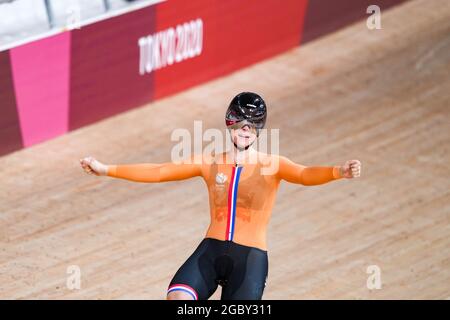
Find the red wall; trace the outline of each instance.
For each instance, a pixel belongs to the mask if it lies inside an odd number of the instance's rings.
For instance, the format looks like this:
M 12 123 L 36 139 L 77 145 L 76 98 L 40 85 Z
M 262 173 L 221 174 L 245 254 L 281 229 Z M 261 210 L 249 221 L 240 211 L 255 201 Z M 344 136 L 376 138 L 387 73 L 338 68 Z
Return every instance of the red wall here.
M 72 31 L 71 52 L 69 126 L 71 130 L 152 101 L 154 88 L 153 75 L 143 77 L 139 73 L 139 60 L 138 39 L 144 34 L 156 32 L 156 14 L 157 6 L 151 6 L 146 8 L 80 28 L 82 29 Z
M 155 97 L 158 98 L 178 91 L 239 69 L 299 45 L 299 41 L 307 4 L 306 0 L 283 0 L 281 5 L 279 0 L 229 0 L 225 1 L 219 0 L 191 1 L 173 0 L 160 5 L 157 11 L 157 26 L 159 30 L 199 17 L 204 21 L 204 30 L 203 51 L 200 56 L 193 59 L 156 72 L 155 77 Z
M 0 52 L 0 128 L 0 155 L 8 153 L 19 149 L 23 147 L 22 142 L 20 126 L 17 112 L 15 94 L 11 69 L 9 51 Z
M 378 5 L 381 10 L 381 15 L 387 9 L 406 0 L 379 0 L 375 1 L 371 0 L 340 0 L 336 1 L 324 0 L 311 0 L 309 1 L 302 40 L 303 43 L 313 40 L 321 36 L 337 30 L 351 23 L 368 16 L 366 12 L 367 7 L 371 5 Z

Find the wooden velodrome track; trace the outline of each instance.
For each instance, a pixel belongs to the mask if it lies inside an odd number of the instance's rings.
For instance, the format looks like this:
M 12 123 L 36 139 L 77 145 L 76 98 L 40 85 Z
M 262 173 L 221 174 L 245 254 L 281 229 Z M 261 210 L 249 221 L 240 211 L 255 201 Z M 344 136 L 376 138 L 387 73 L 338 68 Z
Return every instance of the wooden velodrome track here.
M 231 97 L 243 90 L 259 91 L 269 103 L 268 127 L 280 129 L 280 153 L 304 165 L 335 165 L 350 159 L 362 160 L 362 174 L 360 179 L 336 181 L 322 186 L 308 187 L 283 183 L 279 191 L 269 230 L 269 276 L 264 299 L 419 299 L 450 299 L 450 293 L 450 6 L 447 0 L 416 0 L 382 13 L 382 30 L 369 31 L 362 21 L 326 37 L 218 80 L 86 127 L 48 142 L 0 158 L 0 298 L 47 299 L 163 299 L 170 279 L 203 237 L 209 222 L 207 192 L 201 178 L 162 184 L 143 184 L 83 174 L 78 162 L 81 157 L 91 155 L 106 163 L 161 162 L 170 160 L 170 134 L 174 128 L 193 128 L 193 120 L 204 120 L 204 128 L 224 128 L 224 111 Z M 366 286 L 368 265 L 378 265 L 381 270 L 382 289 L 370 291 Z M 66 287 L 67 269 L 71 264 L 81 267 L 81 290 L 70 290 Z M 212 298 L 219 298 L 219 289 Z

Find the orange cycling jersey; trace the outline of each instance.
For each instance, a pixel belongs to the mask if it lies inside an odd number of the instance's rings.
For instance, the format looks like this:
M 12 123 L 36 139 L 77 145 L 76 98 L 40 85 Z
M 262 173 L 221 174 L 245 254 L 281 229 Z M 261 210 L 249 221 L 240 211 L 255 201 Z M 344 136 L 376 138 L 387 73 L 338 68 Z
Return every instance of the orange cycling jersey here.
M 339 171 L 339 166 L 306 166 L 294 163 L 285 157 L 258 153 L 258 161 L 250 162 L 237 165 L 230 159 L 228 154 L 222 153 L 218 155 L 212 155 L 207 159 L 201 156 L 194 156 L 189 163 L 171 163 L 154 164 L 148 163 L 108 166 L 108 176 L 140 182 L 159 182 L 180 180 L 198 176 L 203 178 L 208 187 L 211 221 L 205 237 L 221 240 L 228 240 L 243 245 L 267 250 L 266 237 L 267 226 L 270 218 L 278 187 L 281 180 L 304 185 L 317 185 L 342 178 Z

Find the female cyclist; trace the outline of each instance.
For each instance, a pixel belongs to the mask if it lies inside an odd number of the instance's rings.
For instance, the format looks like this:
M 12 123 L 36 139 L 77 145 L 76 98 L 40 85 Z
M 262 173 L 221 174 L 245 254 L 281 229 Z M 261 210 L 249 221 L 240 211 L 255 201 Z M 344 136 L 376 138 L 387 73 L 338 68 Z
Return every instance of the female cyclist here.
M 90 156 L 80 160 L 81 166 L 88 174 L 101 175 L 141 182 L 159 182 L 179 180 L 195 177 L 203 177 L 208 189 L 211 221 L 205 237 L 192 254 L 178 270 L 169 285 L 167 295 L 168 300 L 207 299 L 215 292 L 219 284 L 222 288 L 221 299 L 234 299 L 257 300 L 262 298 L 268 271 L 266 232 L 277 190 L 281 180 L 308 186 L 322 184 L 342 178 L 354 178 L 360 176 L 361 164 L 359 160 L 348 160 L 341 166 L 306 166 L 297 164 L 282 156 L 266 154 L 258 151 L 252 146 L 265 124 L 267 113 L 265 101 L 258 94 L 244 91 L 233 98 L 226 113 L 226 123 L 234 146 L 231 150 L 218 154 L 192 156 L 189 162 L 177 163 L 170 162 L 159 164 L 147 163 L 115 165 L 105 165 Z

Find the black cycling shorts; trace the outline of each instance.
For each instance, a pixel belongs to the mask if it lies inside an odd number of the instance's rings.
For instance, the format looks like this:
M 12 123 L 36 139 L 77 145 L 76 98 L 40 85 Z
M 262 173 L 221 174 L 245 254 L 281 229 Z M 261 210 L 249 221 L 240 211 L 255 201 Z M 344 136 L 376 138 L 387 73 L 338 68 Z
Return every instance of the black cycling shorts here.
M 178 270 L 169 285 L 168 292 L 178 291 L 182 291 L 191 295 L 193 299 L 207 300 L 216 290 L 219 284 L 222 286 L 221 300 L 261 300 L 266 282 L 268 271 L 268 259 L 267 252 L 258 248 L 251 247 L 238 244 L 231 241 L 223 241 L 205 237 L 194 252 Z

